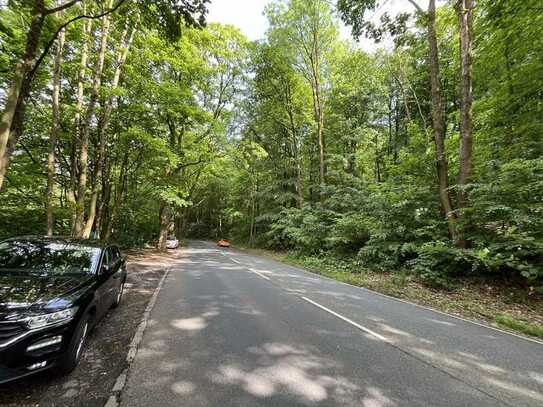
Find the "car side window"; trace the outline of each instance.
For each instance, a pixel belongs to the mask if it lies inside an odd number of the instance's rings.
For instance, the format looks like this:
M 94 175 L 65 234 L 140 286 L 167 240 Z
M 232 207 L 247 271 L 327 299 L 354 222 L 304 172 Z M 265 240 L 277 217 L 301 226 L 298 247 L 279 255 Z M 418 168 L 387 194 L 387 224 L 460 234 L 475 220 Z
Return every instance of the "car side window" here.
M 117 248 L 115 247 L 109 247 L 108 250 L 109 263 L 107 263 L 111 266 L 114 266 L 120 259 L 120 254 Z
M 103 253 L 102 258 L 101 267 L 104 266 L 109 266 L 110 262 L 109 260 L 110 260 L 109 250 L 104 250 Z

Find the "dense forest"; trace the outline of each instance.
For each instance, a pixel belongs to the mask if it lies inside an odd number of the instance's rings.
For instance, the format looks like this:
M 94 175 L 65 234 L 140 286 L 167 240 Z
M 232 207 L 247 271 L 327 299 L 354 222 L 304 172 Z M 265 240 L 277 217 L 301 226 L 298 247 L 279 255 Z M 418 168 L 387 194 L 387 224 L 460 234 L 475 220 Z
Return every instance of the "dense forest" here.
M 0 237 L 27 234 L 68 235 L 118 241 L 127 247 L 155 243 L 164 249 L 167 236 L 230 239 L 256 246 L 340 259 L 353 269 L 361 267 L 377 271 L 408 270 L 431 284 L 445 284 L 449 279 L 477 274 L 539 288 L 543 279 L 543 6 L 540 0 L 462 0 L 440 1 L 405 0 L 412 6 L 411 13 L 373 18 L 385 2 L 376 0 L 275 0 L 265 10 L 270 25 L 264 40 L 250 43 L 236 27 L 205 23 L 207 0 L 114 0 L 98 1 L 0 0 Z M 394 44 L 370 54 L 359 44 L 370 39 Z M 340 23 L 352 29 L 352 41 L 340 37 Z

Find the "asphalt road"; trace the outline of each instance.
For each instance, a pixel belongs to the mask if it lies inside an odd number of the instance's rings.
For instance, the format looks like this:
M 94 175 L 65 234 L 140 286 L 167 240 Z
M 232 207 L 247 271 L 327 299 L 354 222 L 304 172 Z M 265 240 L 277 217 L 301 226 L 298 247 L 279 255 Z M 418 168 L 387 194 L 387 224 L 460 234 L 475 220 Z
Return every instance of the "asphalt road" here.
M 122 395 L 122 406 L 218 406 L 369 406 L 373 407 L 396 406 L 543 406 L 543 345 L 358 288 L 339 283 L 271 260 L 230 250 L 222 250 L 207 242 L 192 242 L 180 254 L 159 295 Z

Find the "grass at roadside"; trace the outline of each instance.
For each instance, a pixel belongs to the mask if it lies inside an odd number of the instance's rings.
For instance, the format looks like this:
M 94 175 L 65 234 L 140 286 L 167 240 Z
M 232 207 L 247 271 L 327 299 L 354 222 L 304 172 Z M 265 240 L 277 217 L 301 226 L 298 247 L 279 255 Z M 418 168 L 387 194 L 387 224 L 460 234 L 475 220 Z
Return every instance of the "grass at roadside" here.
M 498 315 L 495 319 L 498 324 L 503 327 L 509 328 L 527 335 L 543 338 L 543 326 L 535 325 L 525 321 L 517 319 L 507 315 Z
M 534 337 L 543 338 L 543 300 L 520 289 L 512 286 L 492 284 L 487 280 L 479 279 L 465 279 L 457 282 L 454 286 L 447 290 L 430 287 L 424 284 L 414 276 L 405 272 L 387 273 L 376 273 L 363 268 L 360 264 L 337 258 L 298 257 L 292 254 L 261 249 L 242 248 L 242 250 L 255 254 L 261 255 L 349 284 L 370 289 L 375 291 L 469 319 L 491 325 L 506 330 Z

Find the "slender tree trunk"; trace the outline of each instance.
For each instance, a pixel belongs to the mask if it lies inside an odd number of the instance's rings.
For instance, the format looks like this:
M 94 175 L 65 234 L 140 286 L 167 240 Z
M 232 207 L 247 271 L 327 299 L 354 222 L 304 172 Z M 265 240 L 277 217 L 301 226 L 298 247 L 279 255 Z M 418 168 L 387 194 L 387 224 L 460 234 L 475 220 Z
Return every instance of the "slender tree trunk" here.
M 473 7 L 472 0 L 459 0 L 457 5 L 460 24 L 461 75 L 461 98 L 460 121 L 460 152 L 459 157 L 460 163 L 458 185 L 459 185 L 458 200 L 458 207 L 461 209 L 468 207 L 468 194 L 465 188 L 470 182 L 472 171 L 472 103 L 473 99 L 472 92 L 472 13 Z M 459 242 L 459 246 L 464 247 L 470 245 L 464 237 Z
M 11 153 L 16 142 L 16 136 L 21 132 L 13 132 L 14 123 L 21 123 L 23 119 L 16 117 L 24 113 L 24 105 L 28 96 L 30 85 L 31 85 L 30 74 L 36 58 L 36 55 L 43 28 L 45 15 L 45 4 L 44 0 L 35 0 L 32 12 L 32 20 L 27 34 L 25 52 L 22 58 L 16 65 L 11 83 L 7 91 L 6 102 L 1 118 L 0 125 L 0 190 L 2 189 L 3 183 L 8 166 Z
M 80 140 L 79 169 L 78 190 L 75 222 L 73 230 L 74 237 L 84 237 L 85 217 L 85 203 L 87 182 L 88 162 L 88 153 L 90 130 L 91 122 L 95 112 L 99 94 L 104 66 L 106 52 L 110 26 L 110 17 L 107 15 L 102 18 L 102 23 L 100 48 L 97 60 L 94 69 L 94 77 L 89 104 L 82 126 L 82 130 Z M 107 8 L 111 8 L 112 1 L 108 0 Z
M 76 130 L 72 142 L 72 148 L 71 171 L 70 177 L 71 183 L 71 190 L 68 198 L 72 212 L 72 234 L 75 235 L 75 230 L 77 215 L 77 189 L 79 174 L 79 159 L 78 154 L 82 137 L 83 129 L 83 123 L 82 118 L 83 114 L 84 94 L 85 84 L 87 77 L 87 71 L 88 51 L 92 28 L 92 20 L 90 19 L 83 23 L 82 34 L 82 42 L 80 58 L 80 65 L 78 77 L 77 96 L 77 100 L 75 112 L 74 125 Z M 82 13 L 85 14 L 87 10 L 84 1 L 82 4 Z
M 319 150 L 319 178 L 321 189 L 321 194 L 323 193 L 322 189 L 325 185 L 326 170 L 325 163 L 325 151 L 324 128 L 324 115 L 322 102 L 320 68 L 319 63 L 320 65 L 318 50 L 318 37 L 315 39 L 312 72 L 314 82 L 313 87 L 314 85 L 313 95 L 314 101 L 315 119 L 317 127 L 317 135 Z
M 57 42 L 57 47 L 54 65 L 53 77 L 52 114 L 52 122 L 49 140 L 48 160 L 47 171 L 47 194 L 46 198 L 47 216 L 47 227 L 46 232 L 47 236 L 52 236 L 54 231 L 53 201 L 55 166 L 55 151 L 58 134 L 60 117 L 60 106 L 61 76 L 61 69 L 63 57 L 63 51 L 65 39 L 64 29 L 59 35 Z
M 252 187 L 251 200 L 250 230 L 249 245 L 250 247 L 254 247 L 255 241 L 256 235 L 255 237 L 256 221 L 256 203 L 258 191 L 258 183 L 257 174 L 252 174 L 253 183 Z
M 127 169 L 129 157 L 128 149 L 124 154 L 118 179 L 113 206 L 110 210 L 110 213 L 102 228 L 101 236 L 102 240 L 109 241 L 111 237 L 113 230 L 117 223 L 121 209 L 123 205 L 126 193 L 127 185 Z
M 106 183 L 108 184 L 102 185 L 102 195 L 96 217 L 96 231 L 97 239 L 101 239 L 103 235 L 103 226 L 104 222 L 103 221 L 105 214 L 108 210 L 110 202 L 111 196 L 111 186 L 109 182 Z
M 375 179 L 376 183 L 381 183 L 381 179 L 380 154 L 378 143 L 378 136 L 376 132 L 375 134 L 374 140 L 374 144 L 375 170 Z
M 90 235 L 95 221 L 99 189 L 102 177 L 106 151 L 107 137 L 111 115 L 113 110 L 112 98 L 110 96 L 106 101 L 104 111 L 102 117 L 100 129 L 99 154 L 96 167 L 95 177 L 92 190 L 89 208 L 89 214 L 83 232 L 83 237 L 87 239 Z M 116 66 L 113 79 L 111 85 L 111 90 L 115 90 L 119 84 L 123 65 L 126 61 L 133 38 L 134 29 L 126 40 L 128 33 L 130 20 L 127 19 L 124 30 L 120 39 L 116 62 Z
M 324 128 L 324 118 L 321 100 L 320 89 L 320 82 L 316 87 L 317 107 L 317 128 L 319 148 L 319 168 L 320 182 L 321 188 L 325 186 L 326 169 L 325 162 L 325 151 Z
M 507 89 L 508 93 L 507 102 L 508 107 L 505 113 L 505 117 L 512 115 L 517 113 L 518 98 L 515 97 L 517 93 L 513 81 L 513 68 L 514 62 L 511 53 L 511 38 L 509 37 L 504 40 L 503 54 L 504 53 L 505 64 L 507 83 Z M 514 142 L 515 129 L 514 128 L 514 120 L 507 120 L 504 126 L 506 130 L 503 144 L 508 145 Z M 501 156 L 502 152 L 499 148 L 495 148 L 495 161 L 504 160 Z
M 317 190 L 316 186 L 318 178 L 318 164 L 315 158 L 317 153 L 316 146 L 312 144 L 311 146 L 311 150 L 309 153 L 309 200 L 311 205 L 317 202 L 316 192 Z
M 405 74 L 403 67 L 400 62 L 400 73 L 398 76 L 397 81 L 399 85 L 402 96 L 403 102 L 405 108 L 407 120 L 408 124 L 412 121 L 411 110 L 409 105 L 408 96 L 405 87 L 404 82 L 406 81 Z
M 357 171 L 356 158 L 356 154 L 358 145 L 355 139 L 354 140 L 354 135 L 351 135 L 351 138 L 348 142 L 348 148 L 347 167 L 346 171 L 351 175 L 355 175 Z
M 159 220 L 160 226 L 158 243 L 157 247 L 159 251 L 166 251 L 167 248 L 166 243 L 168 236 L 169 230 L 171 226 L 171 210 L 169 206 L 165 201 L 161 201 L 160 205 L 159 214 Z
M 319 158 L 319 182 L 321 189 L 321 195 L 322 193 L 322 189 L 325 185 L 326 170 L 325 161 L 325 151 L 324 128 L 324 117 L 322 105 L 320 86 L 322 86 L 316 76 L 318 75 L 317 70 L 318 68 L 314 66 L 312 74 L 314 76 L 312 85 L 312 92 L 315 123 L 317 127 L 317 138 Z
M 315 95 L 317 128 L 319 147 L 319 169 L 321 192 L 321 198 L 323 198 L 323 188 L 326 183 L 325 179 L 326 175 L 325 147 L 324 130 L 324 109 L 322 96 L 321 57 L 321 38 L 318 18 L 317 16 L 314 22 L 313 20 L 313 42 L 312 46 L 313 58 L 313 75 L 315 83 Z M 315 3 L 315 7 L 319 8 L 319 5 Z
M 395 104 L 394 95 L 394 91 L 391 85 L 390 92 L 389 102 L 388 109 L 388 143 L 387 150 L 388 156 L 391 156 L 393 151 L 393 125 L 392 120 L 393 114 L 396 109 L 397 104 L 397 98 Z
M 111 168 L 111 162 L 106 160 L 104 169 L 104 173 L 101 180 L 101 196 L 99 208 L 98 208 L 95 222 L 97 239 L 101 239 L 103 237 L 104 225 L 104 220 L 109 212 L 112 190 L 112 182 L 110 178 Z
M 301 209 L 304 205 L 303 183 L 303 179 L 301 160 L 299 152 L 298 151 L 295 158 L 296 162 L 296 186 L 298 198 L 297 201 L 297 206 Z
M 318 12 L 315 13 L 312 30 L 312 36 L 308 54 L 308 58 L 310 62 L 310 75 L 314 108 L 315 122 L 317 129 L 317 139 L 319 150 L 319 179 L 321 200 L 324 198 L 323 189 L 326 183 L 326 167 L 325 150 L 324 127 L 324 113 L 322 96 L 321 59 L 321 45 L 320 29 L 318 19 Z M 319 7 L 316 1 L 314 7 Z
M 434 137 L 436 145 L 436 159 L 440 201 L 448 223 L 449 237 L 455 241 L 457 235 L 456 228 L 456 216 L 453 207 L 449 189 L 448 166 L 445 149 L 445 125 L 440 76 L 438 46 L 436 30 L 436 0 L 430 0 L 428 11 L 428 31 L 429 61 L 431 85 L 432 107 L 433 129 Z
M 293 106 L 292 97 L 290 92 L 287 88 L 287 92 L 286 99 L 287 97 L 286 111 L 289 118 L 289 122 L 292 139 L 292 150 L 294 158 L 295 163 L 296 179 L 296 191 L 298 196 L 297 201 L 297 207 L 302 208 L 304 203 L 303 188 L 302 170 L 301 157 L 297 134 L 297 129 L 294 118 L 294 114 L 292 110 L 292 104 Z

